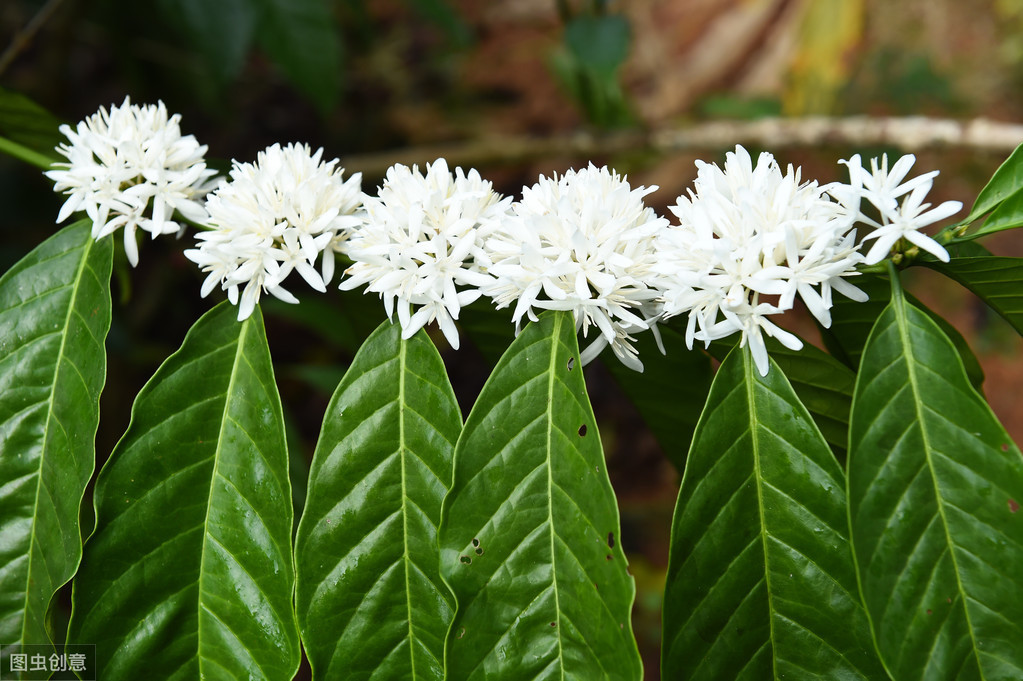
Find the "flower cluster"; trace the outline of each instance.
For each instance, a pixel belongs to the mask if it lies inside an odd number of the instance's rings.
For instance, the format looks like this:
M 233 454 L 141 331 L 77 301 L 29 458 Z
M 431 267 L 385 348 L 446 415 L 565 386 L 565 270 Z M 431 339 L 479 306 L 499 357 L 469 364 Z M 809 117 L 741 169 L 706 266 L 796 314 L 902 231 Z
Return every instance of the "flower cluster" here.
M 284 279 L 294 270 L 314 289 L 323 292 L 333 273 L 335 252 L 341 251 L 349 232 L 361 223 L 361 173 L 344 180 L 337 160 L 321 162 L 322 148 L 313 153 L 308 146 L 291 144 L 284 148 L 276 144 L 259 153 L 255 164 L 234 162 L 229 181 L 223 183 L 208 197 L 206 205 L 212 230 L 198 233 L 198 248 L 186 250 L 185 255 L 208 273 L 201 292 L 205 298 L 218 284 L 226 291 L 231 302 L 239 305 L 239 321 L 251 314 L 262 292 L 267 292 L 287 302 L 299 302 L 283 285 Z M 317 259 L 322 259 L 321 270 L 315 268 Z
M 55 164 L 55 169 L 44 173 L 55 183 L 54 190 L 69 195 L 59 212 L 57 223 L 62 222 L 76 211 L 83 210 L 93 222 L 92 235 L 98 239 L 124 227 L 124 247 L 129 262 L 134 266 L 138 261 L 136 230 L 140 228 L 154 236 L 180 232 L 181 226 L 172 219 L 175 210 L 187 219 L 201 224 L 208 218 L 202 202 L 211 185 L 210 178 L 216 173 L 206 168 L 204 157 L 207 147 L 199 145 L 192 135 L 181 136 L 178 113 L 169 117 L 164 104 L 136 106 L 127 97 L 121 106 L 112 106 L 109 112 L 104 108 L 78 124 L 75 130 L 64 124 L 59 129 L 70 140 L 56 149 L 69 161 Z
M 829 189 L 814 182 L 801 183 L 799 171 L 789 167 L 784 175 L 772 155 L 762 152 L 755 165 L 747 152 L 740 147 L 726 156 L 724 169 L 699 161 L 695 189 L 670 209 L 681 222 L 662 231 L 658 239 L 659 261 L 657 267 L 665 317 L 688 313 L 686 340 L 691 349 L 694 339 L 707 342 L 741 331 L 741 343 L 748 343 L 761 375 L 767 373 L 768 359 L 763 334 L 773 336 L 792 350 L 803 347 L 799 339 L 775 325 L 769 318 L 792 308 L 797 294 L 821 324 L 829 327 L 832 289 L 861 302 L 867 296 L 843 278 L 857 274 L 856 267 L 863 259 L 855 247 L 855 212 L 829 195 Z
M 801 179 L 799 169 L 783 169 L 769 152 L 754 160 L 740 145 L 726 155 L 723 167 L 699 161 L 695 185 L 670 208 L 678 223 L 671 224 L 643 202 L 656 187 L 634 187 L 614 171 L 593 166 L 537 180 L 514 204 L 474 170 L 451 172 L 443 158 L 420 168 L 393 165 L 375 197 L 362 193 L 360 173 L 345 179 L 337 159 L 325 162 L 306 145 L 270 146 L 252 163 L 235 162 L 229 177 L 213 191 L 203 157 L 207 148 L 179 132 L 179 115 L 169 117 L 163 104 L 135 107 L 126 99 L 122 106 L 101 110 L 72 129 L 61 126 L 70 143 L 57 148 L 68 160 L 46 173 L 68 196 L 57 222 L 82 209 L 93 219 L 93 236 L 100 239 L 123 226 L 127 259 L 137 264 L 136 229 L 158 234 L 179 232 L 174 211 L 210 230 L 198 233 L 198 247 L 184 251 L 207 275 L 200 292 L 204 297 L 219 285 L 239 308 L 239 320 L 249 317 L 264 291 L 290 303 L 298 301 L 282 284 L 294 270 L 314 289 L 325 292 L 339 255 L 349 262 L 339 287 L 345 291 L 361 286 L 381 297 L 389 319 L 396 313 L 406 339 L 434 321 L 454 349 L 460 345 L 456 323 L 463 307 L 486 295 L 498 309 L 509 307 L 516 331 L 541 310 L 570 310 L 584 338 L 593 326 L 599 333 L 581 355 L 585 364 L 608 345 L 623 364 L 641 371 L 634 334 L 650 329 L 661 347 L 657 324 L 677 315 L 686 317 L 686 344 L 708 343 L 738 332 L 762 375 L 770 369 L 764 335 L 797 350 L 803 343 L 773 321 L 800 300 L 821 325 L 830 327 L 833 292 L 861 302 L 868 297 L 847 279 L 891 254 L 919 248 L 946 262 L 949 253 L 920 229 L 956 214 L 963 204 L 949 200 L 933 208 L 925 200 L 938 171 L 907 179 L 916 158 L 904 155 L 889 168 L 887 157 L 871 159 L 868 171 L 857 154 L 846 161 L 850 182 L 824 185 Z M 857 226 L 869 228 L 857 242 Z
M 936 170 L 903 182 L 916 159 L 910 154 L 900 158 L 889 171 L 887 155 L 883 156 L 879 167 L 877 158 L 871 160 L 871 173 L 862 167 L 859 154 L 843 162 L 848 166 L 850 177 L 850 189 L 853 196 L 858 195 L 870 202 L 880 215 L 880 223 L 860 212 L 857 219 L 875 228 L 863 240 L 876 240 L 864 259 L 866 264 L 876 264 L 886 258 L 897 241 L 903 239 L 928 252 L 944 262 L 949 262 L 949 255 L 943 246 L 918 230 L 953 215 L 963 209 L 960 201 L 947 201 L 932 209 L 924 200 L 938 174 Z
M 367 284 L 367 291 L 379 293 L 390 319 L 396 309 L 405 339 L 427 324 L 435 320 L 452 347 L 459 348 L 458 333 L 454 323 L 462 307 L 475 301 L 492 279 L 485 270 L 489 261 L 483 247 L 487 235 L 505 220 L 510 200 L 493 191 L 491 182 L 483 181 L 475 169 L 466 174 L 459 168 L 452 174 L 443 158 L 427 165 L 425 176 L 416 166 L 395 165 L 390 168 L 377 196 L 364 196 L 365 225 L 352 236 L 346 251 L 354 264 L 345 271 L 348 278 L 339 285 L 345 291 Z
M 659 315 L 656 290 L 650 286 L 656 261 L 655 238 L 668 224 L 643 202 L 643 198 L 658 187 L 632 187 L 619 174 L 592 165 L 580 171 L 570 170 L 559 178 L 542 177 L 530 188 L 524 188 L 522 200 L 514 205 L 512 213 L 487 240 L 487 251 L 492 264 L 487 269 L 495 279 L 482 290 L 501 308 L 515 303 L 513 320 L 518 330 L 524 315 L 536 321 L 535 309 L 571 310 L 585 338 L 591 324 L 599 329 L 599 337 L 582 353 L 582 362 L 588 362 L 609 344 L 620 361 L 637 370 L 643 370 L 629 334 L 651 328 Z

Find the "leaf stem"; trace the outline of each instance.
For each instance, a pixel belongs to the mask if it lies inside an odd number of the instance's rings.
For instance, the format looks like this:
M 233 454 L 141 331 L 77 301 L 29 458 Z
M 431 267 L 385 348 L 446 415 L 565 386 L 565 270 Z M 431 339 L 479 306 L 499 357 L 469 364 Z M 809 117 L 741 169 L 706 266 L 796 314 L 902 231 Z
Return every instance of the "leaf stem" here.
M 44 170 L 48 170 L 58 161 L 6 138 L 0 136 L 0 151 Z

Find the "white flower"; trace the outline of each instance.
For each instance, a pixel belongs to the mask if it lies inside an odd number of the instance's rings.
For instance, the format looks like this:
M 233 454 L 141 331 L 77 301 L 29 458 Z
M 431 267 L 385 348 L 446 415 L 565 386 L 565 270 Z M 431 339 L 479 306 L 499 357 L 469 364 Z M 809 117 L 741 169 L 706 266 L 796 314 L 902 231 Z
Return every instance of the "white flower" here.
M 238 319 L 243 320 L 251 314 L 263 290 L 291 304 L 298 301 L 281 283 L 294 270 L 315 290 L 325 291 L 333 272 L 335 251 L 341 251 L 350 230 L 361 223 L 361 174 L 357 173 L 345 180 L 337 159 L 321 162 L 322 148 L 313 153 L 308 145 L 291 144 L 285 147 L 275 144 L 258 154 L 256 164 L 234 162 L 229 182 L 223 182 L 208 198 L 206 205 L 213 230 L 197 233 L 198 248 L 185 250 L 185 256 L 195 262 L 208 274 L 201 291 L 203 298 L 218 284 L 227 291 L 230 302 L 239 305 Z M 322 256 L 321 272 L 316 270 L 315 263 Z
M 658 239 L 659 263 L 655 266 L 665 317 L 688 313 L 686 340 L 691 349 L 694 340 L 711 341 L 740 331 L 742 346 L 748 343 L 760 374 L 766 375 L 769 364 L 763 333 L 774 337 L 793 350 L 803 346 L 798 338 L 775 325 L 767 318 L 792 308 L 797 294 L 824 327 L 831 324 L 832 289 L 860 302 L 868 297 L 842 277 L 856 275 L 856 267 L 862 258 L 855 248 L 854 223 L 858 213 L 851 207 L 847 185 L 818 186 L 816 182 L 801 183 L 799 170 L 789 167 L 785 175 L 771 154 L 762 152 L 755 166 L 746 150 L 740 146 L 726 155 L 724 169 L 697 160 L 698 176 L 688 197 L 680 196 L 671 210 L 679 219 L 679 225 L 666 228 Z M 778 296 L 775 304 L 761 300 L 761 296 Z
M 75 130 L 64 124 L 59 129 L 71 141 L 56 148 L 68 161 L 45 173 L 55 184 L 54 190 L 69 195 L 59 212 L 57 223 L 62 222 L 75 211 L 84 210 L 93 222 L 92 236 L 99 239 L 123 227 L 125 253 L 133 267 L 139 262 L 135 231 L 140 228 L 154 236 L 179 232 L 183 228 L 172 219 L 175 209 L 188 220 L 202 224 L 208 218 L 202 202 L 211 185 L 210 178 L 215 172 L 206 168 L 204 157 L 207 147 L 199 145 L 192 135 L 182 136 L 179 127 L 180 115 L 169 116 L 164 104 L 136 106 L 127 97 L 120 107 L 112 106 L 109 112 L 104 108 L 78 124 Z
M 876 264 L 886 258 L 897 241 L 905 239 L 945 262 L 949 262 L 949 255 L 943 246 L 918 230 L 948 217 L 963 209 L 960 201 L 947 201 L 930 210 L 930 204 L 923 202 L 939 171 L 932 171 L 902 183 L 915 161 L 915 157 L 911 154 L 899 158 L 889 172 L 887 155 L 883 156 L 879 167 L 877 158 L 871 159 L 871 172 L 862 167 L 859 154 L 843 162 L 849 167 L 851 189 L 876 207 L 881 217 L 881 223 L 861 214 L 859 219 L 875 227 L 874 231 L 864 237 L 863 241 L 877 239 L 864 259 L 867 265 Z
M 625 179 L 605 168 L 591 166 L 550 178 L 542 176 L 531 188 L 524 188 L 522 200 L 513 206 L 513 214 L 487 241 L 487 251 L 492 263 L 487 270 L 496 279 L 483 290 L 501 308 L 515 303 L 513 318 L 517 331 L 524 317 L 536 321 L 535 309 L 571 310 L 584 337 L 592 324 L 601 334 L 582 354 L 581 361 L 590 362 L 608 343 L 621 362 L 640 372 L 643 367 L 631 342 L 633 333 L 655 327 L 657 291 L 647 284 L 655 261 L 654 238 L 668 223 L 644 204 L 643 198 L 658 187 L 632 189 Z
M 482 268 L 489 262 L 482 249 L 486 235 L 505 219 L 510 201 L 494 191 L 491 183 L 483 180 L 475 169 L 465 173 L 458 167 L 452 175 L 444 159 L 437 159 L 423 175 L 416 166 L 395 165 L 389 168 L 377 197 L 365 196 L 366 222 L 350 238 L 346 252 L 354 263 L 347 270 L 339 288 L 349 290 L 368 283 L 367 290 L 380 294 L 390 319 L 396 307 L 404 338 L 409 338 L 428 323 L 436 321 L 448 342 L 456 350 L 460 345 L 455 323 L 462 308 L 480 297 L 480 288 L 492 279 Z

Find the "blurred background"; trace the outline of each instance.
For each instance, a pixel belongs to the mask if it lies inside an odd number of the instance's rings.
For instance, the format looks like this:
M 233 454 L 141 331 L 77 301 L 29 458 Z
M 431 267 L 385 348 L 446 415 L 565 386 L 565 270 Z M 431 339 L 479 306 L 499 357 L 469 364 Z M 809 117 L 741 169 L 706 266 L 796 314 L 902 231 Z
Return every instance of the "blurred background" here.
M 632 0 L 217 0 L 2 0 L 0 12 L 0 135 L 43 150 L 59 142 L 56 125 L 81 119 L 130 95 L 134 103 L 162 101 L 183 116 L 182 129 L 209 147 L 211 162 L 224 170 L 276 142 L 306 142 L 363 176 L 363 189 L 373 191 L 392 162 L 425 162 L 444 154 L 452 165 L 475 166 L 504 194 L 516 194 L 539 176 L 594 162 L 628 173 L 631 184 L 660 186 L 647 200 L 662 214 L 690 184 L 696 158 L 720 162 L 731 143 L 709 140 L 670 150 L 656 142 L 660 133 L 695 129 L 709 121 L 745 123 L 767 117 L 844 116 L 919 116 L 1023 122 L 1023 0 Z M 680 476 L 664 449 L 679 446 L 651 433 L 608 369 L 597 361 L 587 369 L 588 384 L 622 510 L 623 540 L 639 590 L 634 620 L 650 678 L 657 678 L 660 606 L 670 522 Z M 220 298 L 199 299 L 200 272 L 180 254 L 192 239 L 144 242 L 137 270 L 118 259 L 114 277 L 115 306 L 97 452 L 102 462 L 127 426 L 132 398 L 199 315 Z M 294 287 L 303 304 L 290 307 L 269 299 L 263 308 L 290 432 L 297 505 L 326 403 L 360 341 L 385 317 L 378 299 L 358 293 L 320 295 Z M 966 337 L 986 370 L 985 394 L 1016 442 L 1023 442 L 1023 343 L 1013 330 L 970 294 L 930 271 L 908 272 L 908 289 L 951 321 Z M 53 222 L 61 201 L 37 170 L 0 156 L 0 273 L 58 228 Z M 940 168 L 932 200 L 960 199 L 967 207 L 1008 151 L 954 145 L 918 152 L 917 172 Z M 802 165 L 804 178 L 845 179 L 837 160 L 854 154 L 901 154 L 900 145 L 863 147 L 835 135 L 806 142 L 765 141 L 782 164 Z M 465 415 L 482 385 L 505 338 L 495 344 L 471 335 L 459 353 L 443 352 Z M 998 255 L 1023 256 L 1023 236 L 1010 230 L 983 242 Z M 781 323 L 816 344 L 820 341 L 808 316 L 797 311 Z

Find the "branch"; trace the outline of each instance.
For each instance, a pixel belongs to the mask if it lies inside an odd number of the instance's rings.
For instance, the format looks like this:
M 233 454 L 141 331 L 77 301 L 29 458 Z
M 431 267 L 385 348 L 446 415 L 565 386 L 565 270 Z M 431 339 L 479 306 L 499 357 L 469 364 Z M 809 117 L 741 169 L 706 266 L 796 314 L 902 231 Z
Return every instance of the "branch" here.
M 342 160 L 349 171 L 360 171 L 370 176 L 382 176 L 393 163 L 422 164 L 444 157 L 450 165 L 474 166 L 503 165 L 559 156 L 592 158 L 630 151 L 650 151 L 663 154 L 728 149 L 738 144 L 777 149 L 825 146 L 859 147 L 874 146 L 891 146 L 910 152 L 935 149 L 961 148 L 1006 155 L 1023 141 L 1023 125 L 998 122 L 981 118 L 965 121 L 919 117 L 854 117 L 767 118 L 750 121 L 716 121 L 696 124 L 683 128 L 598 134 L 581 132 L 566 136 L 542 137 L 497 137 L 392 150 L 385 152 L 349 156 Z

